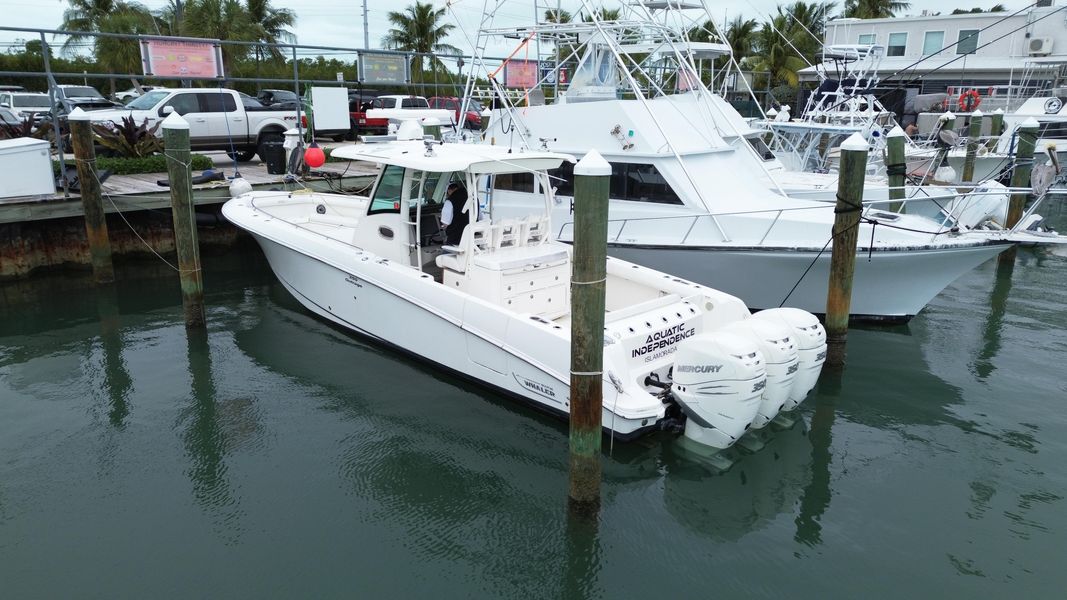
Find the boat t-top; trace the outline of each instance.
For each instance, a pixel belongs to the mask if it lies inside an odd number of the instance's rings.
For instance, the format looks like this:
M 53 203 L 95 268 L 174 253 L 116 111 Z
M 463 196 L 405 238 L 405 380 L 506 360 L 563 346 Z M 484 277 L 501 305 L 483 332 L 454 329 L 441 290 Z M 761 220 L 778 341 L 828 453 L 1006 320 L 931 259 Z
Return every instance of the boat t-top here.
M 296 191 L 249 192 L 228 201 L 222 209 L 226 218 L 255 236 L 280 282 L 310 311 L 345 328 L 560 416 L 569 414 L 571 246 L 553 240 L 550 216 L 554 201 L 547 171 L 574 160 L 570 155 L 478 145 L 441 143 L 423 137 L 421 126 L 405 120 L 393 141 L 336 148 L 332 156 L 378 164 L 377 179 L 368 196 Z M 731 445 L 750 428 L 763 427 L 781 411 L 795 408 L 814 386 L 825 357 L 825 333 L 814 315 L 791 308 L 752 314 L 739 298 L 680 278 L 611 257 L 607 264 L 604 342 L 604 429 L 622 440 L 659 428 L 684 429 L 687 438 L 715 449 Z M 501 217 L 494 206 L 495 190 L 522 176 L 539 180 L 542 205 L 526 214 Z M 469 221 L 457 240 L 442 239 L 442 212 L 446 222 Z

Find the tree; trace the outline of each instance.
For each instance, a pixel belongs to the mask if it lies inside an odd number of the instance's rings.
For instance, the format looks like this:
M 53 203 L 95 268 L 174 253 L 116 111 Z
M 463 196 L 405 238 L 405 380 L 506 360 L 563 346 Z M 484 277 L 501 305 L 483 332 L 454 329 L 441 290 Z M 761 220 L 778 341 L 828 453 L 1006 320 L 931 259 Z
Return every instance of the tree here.
M 808 65 L 795 48 L 794 39 L 798 37 L 795 27 L 790 27 L 790 18 L 785 14 L 778 14 L 764 23 L 756 36 L 755 54 L 748 63 L 754 70 L 769 72 L 773 83 L 796 86 L 798 82 L 798 71 L 804 68 Z
M 865 19 L 886 18 L 894 17 L 896 12 L 910 8 L 911 3 L 897 0 L 845 0 L 845 16 L 851 18 L 861 18 Z
M 281 9 L 273 7 L 269 0 L 247 0 L 247 8 L 250 19 L 256 29 L 257 40 L 267 44 L 288 43 L 294 41 L 295 37 L 289 29 L 295 24 L 296 18 L 295 13 L 289 9 Z M 275 59 L 281 58 L 281 54 L 277 48 L 268 46 L 267 53 Z M 260 56 L 260 48 L 256 47 L 257 61 Z
M 557 23 L 559 24 L 572 22 L 573 17 L 572 17 L 571 13 L 566 10 L 549 9 L 545 11 L 544 21 L 548 23 Z
M 68 0 L 70 6 L 64 12 L 61 29 L 82 32 L 136 34 L 155 33 L 155 22 L 150 12 L 142 4 L 121 0 Z M 111 73 L 135 73 L 140 70 L 140 50 L 135 40 L 103 37 L 92 37 L 92 45 L 97 62 Z M 91 36 L 83 35 L 70 35 L 64 43 L 63 51 L 69 53 L 89 40 Z M 110 81 L 111 93 L 115 92 L 115 81 L 113 77 Z
M 595 15 L 598 21 L 611 21 L 618 20 L 621 15 L 621 9 L 606 9 L 602 7 L 594 10 L 592 14 L 583 15 L 583 21 L 588 23 L 593 22 L 593 16 Z
M 409 6 L 402 12 L 390 11 L 387 18 L 393 26 L 382 39 L 383 46 L 389 48 L 421 54 L 412 58 L 413 80 L 422 81 L 424 66 L 424 56 L 436 53 L 457 54 L 461 53 L 457 48 L 444 41 L 455 25 L 440 22 L 445 16 L 445 8 L 434 9 L 431 2 L 421 3 L 416 0 L 415 4 Z M 447 70 L 443 62 L 433 55 L 430 62 L 431 69 Z
M 186 2 L 183 15 L 182 30 L 185 35 L 227 41 L 258 41 L 259 32 L 246 7 L 237 0 L 191 0 Z M 237 60 L 246 57 L 249 53 L 249 48 L 244 46 L 224 44 L 222 50 L 224 72 L 228 75 L 232 75 L 232 67 Z

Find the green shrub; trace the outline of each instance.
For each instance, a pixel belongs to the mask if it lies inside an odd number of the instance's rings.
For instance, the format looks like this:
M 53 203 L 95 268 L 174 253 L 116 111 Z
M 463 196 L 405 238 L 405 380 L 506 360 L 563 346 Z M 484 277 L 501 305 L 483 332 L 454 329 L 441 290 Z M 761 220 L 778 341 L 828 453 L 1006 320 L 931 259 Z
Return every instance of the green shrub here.
M 115 175 L 123 175 L 153 173 L 166 173 L 167 169 L 166 158 L 161 153 L 147 157 L 137 158 L 99 157 L 96 161 L 98 171 L 108 170 Z M 191 170 L 198 171 L 213 168 L 214 164 L 210 157 L 198 154 L 191 154 Z M 60 162 L 53 160 L 53 171 L 58 175 Z M 71 160 L 67 164 L 74 164 Z

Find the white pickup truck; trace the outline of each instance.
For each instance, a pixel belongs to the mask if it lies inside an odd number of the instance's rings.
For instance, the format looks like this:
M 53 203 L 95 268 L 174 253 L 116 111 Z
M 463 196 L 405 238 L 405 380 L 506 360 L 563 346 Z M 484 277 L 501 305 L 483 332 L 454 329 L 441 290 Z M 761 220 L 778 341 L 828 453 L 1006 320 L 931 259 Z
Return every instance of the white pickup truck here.
M 435 118 L 443 125 L 451 124 L 455 120 L 452 111 L 430 108 L 427 99 L 421 96 L 383 95 L 374 99 L 372 107 L 366 111 L 366 118 L 371 119 L 388 119 L 395 122 L 406 119 L 416 119 Z
M 297 114 L 295 109 L 272 110 L 247 95 L 228 89 L 174 89 L 158 88 L 146 93 L 120 109 L 92 111 L 90 115 L 93 122 L 108 122 L 119 123 L 123 117 L 132 116 L 138 125 L 147 118 L 150 127 L 172 112 L 177 112 L 189 122 L 191 146 L 192 150 L 222 150 L 232 154 L 238 161 L 250 160 L 257 152 L 262 160 L 264 144 L 268 142 L 284 142 L 283 132 L 296 126 Z

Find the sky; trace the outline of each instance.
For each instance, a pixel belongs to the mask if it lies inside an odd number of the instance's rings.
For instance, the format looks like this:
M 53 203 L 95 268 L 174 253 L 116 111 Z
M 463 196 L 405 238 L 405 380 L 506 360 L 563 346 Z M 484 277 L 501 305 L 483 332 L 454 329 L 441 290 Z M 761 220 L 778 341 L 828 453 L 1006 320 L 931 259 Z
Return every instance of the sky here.
M 275 7 L 293 9 L 297 16 L 295 31 L 298 43 L 313 45 L 359 48 L 363 47 L 362 0 L 272 0 Z M 0 0 L 1 26 L 58 29 L 66 5 L 66 0 Z M 470 54 L 483 11 L 483 0 L 452 0 L 447 22 L 457 25 L 448 42 Z M 744 0 L 736 1 L 706 0 L 717 21 L 740 14 L 759 20 L 773 12 L 780 2 L 775 0 Z M 526 0 L 505 0 L 497 13 L 496 27 L 530 24 L 533 20 L 536 6 L 540 6 L 539 12 L 543 13 L 546 6 L 556 7 L 556 0 Z M 389 11 L 400 10 L 415 0 L 368 0 L 371 48 L 380 47 L 381 39 L 390 27 L 386 16 Z M 904 13 L 917 15 L 923 10 L 950 12 L 953 8 L 992 7 L 998 0 L 966 0 L 950 3 L 946 0 L 912 0 L 912 6 Z M 36 36 L 31 34 L 0 31 L 0 50 L 18 40 Z M 1010 12 L 1032 3 L 1027 0 L 999 0 Z M 512 48 L 505 43 L 488 48 L 488 54 L 497 56 L 509 54 Z M 166 5 L 166 0 L 141 0 L 150 10 L 157 10 Z M 576 12 L 581 3 L 576 0 L 559 0 L 564 9 Z M 446 7 L 446 0 L 432 0 L 436 7 Z M 607 7 L 613 6 L 614 2 L 602 2 Z M 590 1 L 594 6 L 602 3 Z

